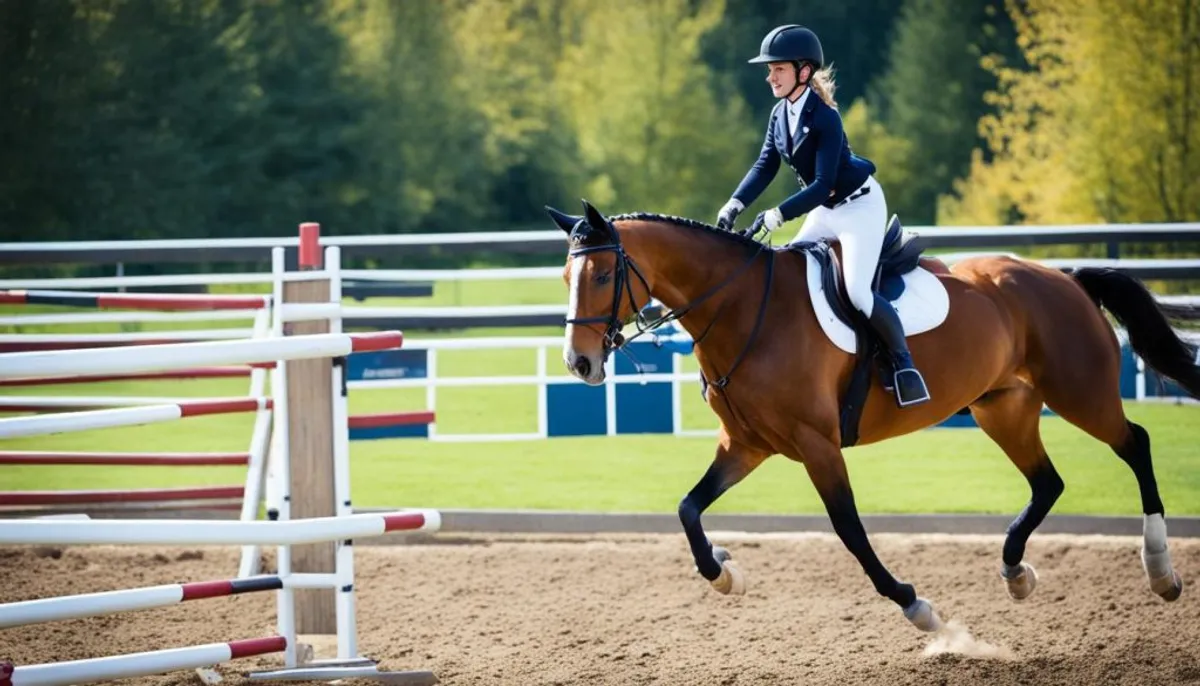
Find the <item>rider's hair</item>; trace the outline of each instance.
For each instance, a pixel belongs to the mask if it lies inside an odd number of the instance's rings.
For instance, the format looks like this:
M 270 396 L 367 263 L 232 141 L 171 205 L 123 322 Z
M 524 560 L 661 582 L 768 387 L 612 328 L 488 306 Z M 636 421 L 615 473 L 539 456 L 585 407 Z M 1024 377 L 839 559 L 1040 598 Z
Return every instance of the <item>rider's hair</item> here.
M 832 109 L 837 109 L 837 104 L 834 95 L 836 88 L 833 70 L 831 66 L 827 66 L 822 69 L 816 71 L 812 73 L 809 79 L 809 84 L 817 95 Z

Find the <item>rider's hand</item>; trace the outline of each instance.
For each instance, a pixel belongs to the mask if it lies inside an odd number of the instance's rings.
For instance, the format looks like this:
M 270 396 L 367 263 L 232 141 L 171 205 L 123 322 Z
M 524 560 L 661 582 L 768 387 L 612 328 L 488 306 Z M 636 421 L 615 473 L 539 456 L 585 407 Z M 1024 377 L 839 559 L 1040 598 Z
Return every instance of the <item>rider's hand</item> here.
M 744 206 L 740 201 L 735 198 L 731 198 L 719 211 L 716 226 L 721 229 L 728 231 L 732 231 L 737 216 L 744 210 Z
M 762 212 L 757 215 L 752 225 L 745 235 L 753 236 L 763 229 L 770 233 L 779 228 L 783 225 L 784 221 L 780 208 L 773 208 Z

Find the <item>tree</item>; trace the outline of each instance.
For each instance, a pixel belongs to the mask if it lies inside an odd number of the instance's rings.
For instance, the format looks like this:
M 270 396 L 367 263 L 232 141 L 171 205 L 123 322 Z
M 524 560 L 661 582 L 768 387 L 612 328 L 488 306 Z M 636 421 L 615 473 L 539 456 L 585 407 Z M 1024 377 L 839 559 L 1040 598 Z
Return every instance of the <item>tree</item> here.
M 945 207 L 944 218 L 949 223 L 1172 222 L 1200 219 L 1200 3 L 1195 0 L 1115 0 L 1098 4 L 1085 0 L 1026 0 L 1010 7 L 1024 55 L 1032 68 L 1023 71 L 1000 63 L 991 65 L 1001 82 L 992 99 L 1000 111 L 980 122 L 988 148 L 973 155 L 969 177 L 955 185 L 955 196 Z
M 585 194 L 604 208 L 653 211 L 711 218 L 734 188 L 763 134 L 759 126 L 747 126 L 747 115 L 740 97 L 721 101 L 713 95 L 710 69 L 700 58 L 700 39 L 718 27 L 724 11 L 722 1 L 659 0 L 643 3 L 601 4 L 579 1 L 571 3 L 574 39 L 566 42 L 555 79 L 566 117 L 578 139 L 579 160 L 589 177 Z
M 1011 57 L 1016 48 L 1012 25 L 1003 11 L 1003 0 L 906 0 L 900 15 L 885 70 L 871 86 L 868 98 L 889 135 L 906 142 L 905 155 L 874 160 L 879 168 L 879 178 L 886 186 L 889 206 L 909 223 L 930 224 L 936 220 L 938 196 L 950 191 L 953 181 L 968 173 L 971 151 L 981 143 L 977 133 L 977 121 L 990 110 L 983 96 L 996 86 L 996 76 L 984 67 L 983 57 L 996 53 Z

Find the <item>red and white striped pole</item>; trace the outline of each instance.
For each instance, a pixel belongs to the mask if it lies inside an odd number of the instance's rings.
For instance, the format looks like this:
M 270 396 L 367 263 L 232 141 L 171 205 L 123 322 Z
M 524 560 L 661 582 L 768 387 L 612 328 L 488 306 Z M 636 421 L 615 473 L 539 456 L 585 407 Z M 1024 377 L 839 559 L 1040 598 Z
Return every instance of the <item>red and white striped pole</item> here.
M 158 674 L 179 670 L 207 667 L 241 658 L 284 651 L 288 645 L 287 638 L 280 636 L 241 640 L 229 642 L 66 662 L 14 667 L 0 663 L 0 686 L 63 686 Z M 5 670 L 11 673 L 5 676 Z
M 269 304 L 269 298 L 264 296 L 161 294 L 95 293 L 46 290 L 10 290 L 0 292 L 0 304 L 31 304 L 81 307 L 99 309 L 118 308 L 140 310 L 181 311 L 248 310 L 266 308 Z
M 188 368 L 200 365 L 248 364 L 287 360 L 345 356 L 353 352 L 393 349 L 402 346 L 403 336 L 398 330 L 366 333 L 344 334 L 319 334 L 278 338 L 137 346 L 130 348 L 115 348 L 15 353 L 0 356 L 0 379 L 74 376 L 107 373 L 111 374 Z
M 269 408 L 272 402 L 270 398 L 250 398 L 231 400 L 200 400 L 193 402 L 58 413 L 0 419 L 0 438 L 7 438 L 81 431 L 91 429 L 138 425 L 178 420 L 186 417 L 256 411 Z
M 441 517 L 437 510 L 422 509 L 388 513 L 302 519 L 287 521 L 258 521 L 248 522 L 213 520 L 132 520 L 128 522 L 109 520 L 71 520 L 25 519 L 0 520 L 0 545 L 269 545 L 290 546 L 351 538 L 376 536 L 395 531 L 435 532 L 440 529 Z
M 162 585 L 145 588 L 93 593 L 0 604 L 0 629 L 61 620 L 95 616 L 118 612 L 135 611 L 172 605 L 186 601 L 281 589 L 284 580 L 275 574 L 239 579 Z

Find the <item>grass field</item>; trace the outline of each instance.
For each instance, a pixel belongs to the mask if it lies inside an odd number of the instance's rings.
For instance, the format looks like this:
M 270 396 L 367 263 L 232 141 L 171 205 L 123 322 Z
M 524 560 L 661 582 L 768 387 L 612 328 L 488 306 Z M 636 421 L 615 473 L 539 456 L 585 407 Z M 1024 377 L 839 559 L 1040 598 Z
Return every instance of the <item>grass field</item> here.
M 709 465 L 713 439 L 663 436 L 621 436 L 471 444 L 433 443 L 418 439 L 356 441 L 350 446 L 355 505 L 362 507 L 522 508 L 566 510 L 671 512 Z M 860 509 L 865 512 L 1018 512 L 1029 495 L 1022 477 L 994 444 L 976 429 L 934 429 L 880 444 L 849 449 L 846 455 Z M 1137 514 L 1141 509 L 1131 472 L 1105 447 L 1058 418 L 1043 419 L 1044 443 L 1068 486 L 1056 513 Z M 0 450 L 241 451 L 247 449 L 253 417 L 237 415 L 195 418 L 173 423 L 0 441 Z M 1153 441 L 1158 480 L 1169 514 L 1200 514 L 1200 407 L 1129 403 L 1128 415 L 1148 429 Z M 238 468 L 68 467 L 0 466 L 0 490 L 160 487 L 241 482 L 245 471 Z M 444 389 L 439 392 L 439 429 L 445 432 L 514 432 L 535 430 L 535 393 L 532 388 Z M 776 456 L 712 507 L 716 512 L 806 513 L 823 511 L 802 467 Z M 120 382 L 18 390 L 28 394 L 220 396 L 245 395 L 247 383 L 236 378 L 179 382 Z M 447 356 L 441 366 L 456 375 L 532 371 L 532 355 L 507 352 L 481 359 Z M 351 414 L 422 408 L 422 392 L 406 390 L 351 391 Z M 691 384 L 684 387 L 685 427 L 713 428 L 713 419 Z
M 519 508 L 601 511 L 671 512 L 708 466 L 713 450 L 713 439 L 663 436 L 624 436 L 454 445 L 413 439 L 353 442 L 351 448 L 354 503 L 361 507 Z M 863 512 L 967 512 L 1016 514 L 1029 497 L 1024 479 L 990 440 L 976 429 L 938 429 L 846 451 L 858 505 Z M 1141 509 L 1131 472 L 1105 447 L 1058 418 L 1043 419 L 1044 442 L 1067 486 L 1055 513 L 1136 514 Z M 200 417 L 173 423 L 1 441 L 0 450 L 243 451 L 248 447 L 252 416 Z M 1169 514 L 1200 514 L 1200 408 L 1130 403 L 1128 415 L 1147 428 L 1152 438 L 1159 485 Z M 0 490 L 125 488 L 241 483 L 245 470 L 235 468 L 40 467 L 0 466 Z M 536 431 L 536 395 L 531 387 L 439 389 L 438 428 L 443 433 L 512 433 Z M 713 512 L 816 513 L 824 511 L 802 467 L 776 456 L 712 507 Z M 401 300 L 373 299 L 369 305 L 484 305 L 564 303 L 564 284 L 554 280 L 523 281 L 438 283 L 433 297 Z M 4 395 L 244 396 L 248 383 L 238 378 L 200 381 L 135 382 L 6 389 Z M 512 351 L 444 351 L 439 354 L 439 373 L 459 376 L 533 374 L 536 362 L 531 350 Z M 352 414 L 425 408 L 423 390 L 353 390 L 350 400 Z M 24 333 L 207 328 L 201 322 L 183 324 L 55 326 L 21 327 Z M 684 428 L 711 429 L 716 422 L 691 383 L 683 387 Z M 478 329 L 452 336 L 561 335 L 561 329 Z M 556 351 L 550 350 L 547 369 L 564 374 Z M 62 312 L 64 308 L 7 308 L 4 312 Z M 408 338 L 446 337 L 451 334 L 413 332 Z M 224 288 L 225 292 L 257 292 L 255 288 Z M 694 369 L 694 359 L 685 357 L 685 368 Z

